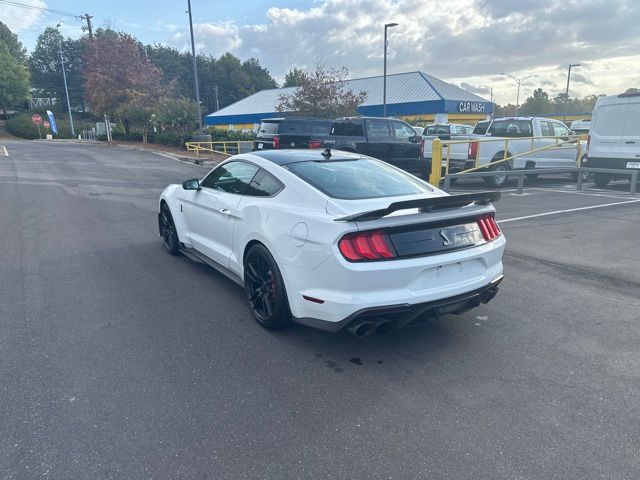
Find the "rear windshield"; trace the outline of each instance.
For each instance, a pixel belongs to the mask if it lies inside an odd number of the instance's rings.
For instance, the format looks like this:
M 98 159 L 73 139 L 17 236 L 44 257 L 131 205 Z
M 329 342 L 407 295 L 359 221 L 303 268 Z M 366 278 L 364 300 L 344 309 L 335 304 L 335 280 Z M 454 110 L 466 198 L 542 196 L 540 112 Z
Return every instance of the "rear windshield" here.
M 425 130 L 425 135 L 431 136 L 436 135 L 443 135 L 450 134 L 450 126 L 448 125 L 430 125 L 432 126 L 427 126 Z
M 331 161 L 302 162 L 285 165 L 291 172 L 330 197 L 340 199 L 358 199 L 375 198 L 427 193 L 431 191 L 428 187 L 413 179 L 410 175 L 396 170 L 386 163 L 373 159 L 366 159 Z
M 533 137 L 532 125 L 530 120 L 499 120 L 492 123 L 488 130 L 488 134 L 492 136 L 507 137 Z
M 259 130 L 259 134 L 276 134 L 278 131 L 279 122 L 265 122 L 263 121 L 260 126 Z
M 353 121 L 344 121 L 334 122 L 331 131 L 331 135 L 342 136 L 364 136 L 363 126 L 361 120 L 355 120 Z
M 475 126 L 472 133 L 478 135 L 482 135 L 486 134 L 488 128 L 491 122 L 478 122 Z
M 297 120 L 293 119 L 291 120 L 285 120 L 280 123 L 278 133 L 282 135 L 303 135 L 324 134 L 328 134 L 332 124 L 330 120 L 325 121 L 319 120 Z

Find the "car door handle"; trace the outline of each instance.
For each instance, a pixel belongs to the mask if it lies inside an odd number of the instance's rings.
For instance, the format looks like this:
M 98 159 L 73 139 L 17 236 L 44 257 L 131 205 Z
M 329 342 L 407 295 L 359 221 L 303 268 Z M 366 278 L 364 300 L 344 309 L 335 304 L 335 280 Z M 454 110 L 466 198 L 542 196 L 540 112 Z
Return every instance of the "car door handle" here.
M 231 215 L 231 211 L 229 209 L 225 208 L 221 208 L 220 210 L 219 208 L 219 212 L 225 215 Z
M 633 141 L 627 141 L 624 143 L 629 144 L 634 144 L 637 142 Z

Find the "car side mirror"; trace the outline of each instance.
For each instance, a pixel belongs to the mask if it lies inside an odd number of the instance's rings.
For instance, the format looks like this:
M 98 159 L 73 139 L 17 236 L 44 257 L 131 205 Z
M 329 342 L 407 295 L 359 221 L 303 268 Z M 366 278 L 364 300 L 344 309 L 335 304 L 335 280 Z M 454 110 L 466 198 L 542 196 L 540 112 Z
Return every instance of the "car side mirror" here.
M 199 191 L 201 188 L 198 179 L 191 179 L 184 181 L 182 184 L 182 188 L 185 190 L 194 190 Z
M 418 143 L 422 140 L 422 136 L 418 134 L 415 135 L 409 138 L 409 141 L 413 143 Z

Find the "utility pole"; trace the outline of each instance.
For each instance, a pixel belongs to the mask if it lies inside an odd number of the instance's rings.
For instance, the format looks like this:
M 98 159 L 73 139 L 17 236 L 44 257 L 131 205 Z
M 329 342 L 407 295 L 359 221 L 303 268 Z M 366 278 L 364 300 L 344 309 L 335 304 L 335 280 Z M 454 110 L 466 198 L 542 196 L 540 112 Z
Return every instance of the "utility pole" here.
M 63 78 L 67 103 L 69 119 L 70 128 L 72 136 L 75 137 L 75 134 L 73 121 L 70 103 L 68 88 L 65 69 L 62 52 L 62 40 L 60 37 L 59 42 L 59 52 L 62 69 Z M 62 23 L 58 23 L 56 28 L 59 33 L 59 28 Z
M 80 16 L 79 18 L 83 20 L 86 20 L 87 24 L 87 30 L 89 34 L 89 38 L 93 41 L 93 34 L 91 20 L 94 16 L 90 16 L 88 13 L 84 13 L 86 14 Z
M 219 104 L 218 87 L 217 85 L 214 85 L 215 95 L 216 107 L 216 111 L 218 111 L 220 109 Z
M 197 66 L 195 48 L 194 40 L 192 19 L 191 0 L 187 0 L 188 6 L 189 25 L 190 29 L 191 45 L 193 62 L 193 66 L 195 87 L 195 91 L 197 107 L 198 123 L 199 131 L 203 130 L 202 129 L 202 115 L 200 101 L 199 84 L 197 70 Z
M 566 123 L 567 110 L 569 101 L 569 87 L 572 67 L 582 66 L 580 65 L 582 64 L 569 64 L 568 69 L 567 83 L 566 90 L 566 95 L 564 109 L 563 119 L 563 123 Z

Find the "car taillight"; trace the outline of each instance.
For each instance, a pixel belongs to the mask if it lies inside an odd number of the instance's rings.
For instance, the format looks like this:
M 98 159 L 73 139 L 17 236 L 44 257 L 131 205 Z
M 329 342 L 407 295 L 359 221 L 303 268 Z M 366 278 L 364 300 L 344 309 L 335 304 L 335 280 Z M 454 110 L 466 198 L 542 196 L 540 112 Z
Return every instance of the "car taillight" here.
M 478 148 L 478 142 L 471 142 L 469 143 L 468 154 L 468 159 L 471 160 L 471 159 L 475 160 L 477 154 Z
M 279 135 L 278 137 L 277 135 L 273 137 L 273 148 L 275 149 L 279 149 L 280 147 L 280 142 Z
M 345 258 L 350 261 L 360 261 L 379 260 L 392 258 L 396 258 L 397 254 L 384 231 L 376 230 L 378 231 L 361 232 L 351 233 L 346 235 L 340 240 L 338 245 L 340 251 Z
M 322 147 L 322 141 L 320 140 L 310 140 L 308 144 L 310 149 L 317 149 Z
M 490 241 L 496 238 L 500 235 L 500 230 L 493 216 L 483 216 L 478 219 L 477 222 L 478 225 L 485 241 Z
M 423 138 L 420 143 L 420 158 L 424 158 L 425 142 Z

